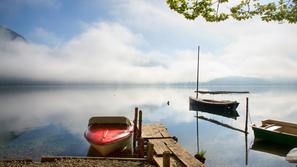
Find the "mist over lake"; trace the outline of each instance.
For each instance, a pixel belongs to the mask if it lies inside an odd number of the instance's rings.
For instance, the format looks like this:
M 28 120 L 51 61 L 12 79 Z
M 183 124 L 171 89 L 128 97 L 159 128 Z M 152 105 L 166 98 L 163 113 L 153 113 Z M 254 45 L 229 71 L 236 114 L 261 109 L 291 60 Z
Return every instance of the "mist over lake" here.
M 32 158 L 38 161 L 41 155 L 77 155 L 84 156 L 88 154 L 89 145 L 83 137 L 89 118 L 93 116 L 120 115 L 133 119 L 134 107 L 138 107 L 143 110 L 144 123 L 158 122 L 164 124 L 172 135 L 177 136 L 180 144 L 193 154 L 196 152 L 196 123 L 195 112 L 189 111 L 188 96 L 194 96 L 194 87 L 176 86 L 153 86 L 149 87 L 139 86 L 29 86 L 25 87 L 0 87 L 0 119 L 1 123 L 0 134 L 0 159 L 7 159 Z M 240 103 L 237 111 L 240 116 L 236 120 L 206 113 L 199 112 L 200 115 L 231 125 L 240 129 L 244 129 L 245 119 L 245 99 L 249 97 L 250 114 L 252 123 L 259 124 L 262 119 L 276 119 L 294 122 L 297 118 L 296 114 L 297 106 L 295 102 L 297 89 L 295 86 L 288 87 L 278 86 L 270 87 L 256 86 L 244 87 L 234 87 L 232 88 L 251 91 L 251 94 L 214 95 L 200 95 L 206 98 L 227 99 L 235 99 Z M 201 149 L 206 150 L 206 166 L 245 166 L 245 139 L 244 134 L 203 120 L 198 120 L 199 126 L 199 145 Z M 279 156 L 249 149 L 248 153 L 248 166 L 294 166 Z M 254 137 L 251 128 L 249 128 L 248 143 L 249 148 L 253 143 Z M 203 86 L 205 90 L 220 89 L 226 90 L 232 87 L 225 87 Z M 166 102 L 171 101 L 169 106 Z

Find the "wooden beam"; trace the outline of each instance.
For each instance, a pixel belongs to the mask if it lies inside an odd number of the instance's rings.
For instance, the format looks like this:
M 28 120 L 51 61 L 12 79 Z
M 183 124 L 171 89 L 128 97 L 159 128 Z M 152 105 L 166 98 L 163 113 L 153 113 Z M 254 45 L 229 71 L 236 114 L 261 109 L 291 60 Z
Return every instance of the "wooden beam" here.
M 251 92 L 247 91 L 205 91 L 199 90 L 198 93 L 205 94 L 248 94 Z M 197 92 L 196 90 L 195 92 Z
M 139 127 L 138 136 L 138 141 L 142 136 L 142 110 L 140 110 L 139 113 L 139 125 L 138 123 Z
M 170 152 L 169 151 L 165 151 L 163 154 L 163 167 L 170 167 Z
M 0 160 L 0 162 L 5 162 L 6 163 L 13 162 L 26 163 L 30 163 L 34 161 L 31 159 L 16 159 L 14 160 Z
M 143 158 L 144 156 L 144 140 L 142 137 L 138 142 L 138 156 L 139 158 Z
M 133 140 L 133 150 L 135 153 L 136 148 L 137 134 L 138 129 L 137 131 L 137 125 L 138 113 L 138 109 L 136 106 L 134 113 L 135 111 L 134 116 L 134 122 L 133 120 L 134 125 Z
M 175 156 L 186 166 L 193 167 L 191 166 L 200 167 L 204 167 L 203 163 L 199 161 L 183 148 L 177 143 L 175 144 L 169 144 L 167 145 L 168 147 Z
M 73 156 L 42 156 L 41 158 L 41 162 L 53 162 L 57 160 L 75 159 L 90 160 L 114 160 L 131 161 L 147 161 L 147 159 L 145 158 L 129 158 L 113 157 L 89 157 Z
M 248 107 L 249 105 L 248 100 L 249 102 L 248 97 L 246 97 L 246 114 L 245 127 L 245 132 L 247 135 L 248 131 L 248 111 L 249 113 Z
M 154 144 L 153 144 L 149 142 L 148 145 L 147 158 L 150 164 L 154 163 L 153 162 L 154 148 Z

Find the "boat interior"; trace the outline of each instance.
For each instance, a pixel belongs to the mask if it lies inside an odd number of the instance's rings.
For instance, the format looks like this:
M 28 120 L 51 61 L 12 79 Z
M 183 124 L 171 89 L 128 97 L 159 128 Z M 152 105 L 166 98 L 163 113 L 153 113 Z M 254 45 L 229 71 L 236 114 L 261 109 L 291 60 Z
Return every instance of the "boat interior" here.
M 216 103 L 221 104 L 219 103 L 224 104 L 229 103 L 233 103 L 233 101 L 225 100 L 220 101 L 216 100 L 206 99 L 201 99 L 201 101 L 204 101 L 210 103 Z
M 262 125 L 261 127 L 267 130 L 286 133 L 290 134 L 293 134 L 297 136 L 297 128 L 296 124 L 289 123 L 285 122 L 269 120 L 264 120 L 266 121 L 262 121 Z
M 89 126 L 93 125 L 108 126 L 112 125 L 115 126 L 123 127 L 127 127 L 132 125 L 131 121 L 128 118 L 124 117 L 93 117 L 89 119 L 89 123 L 88 124 Z

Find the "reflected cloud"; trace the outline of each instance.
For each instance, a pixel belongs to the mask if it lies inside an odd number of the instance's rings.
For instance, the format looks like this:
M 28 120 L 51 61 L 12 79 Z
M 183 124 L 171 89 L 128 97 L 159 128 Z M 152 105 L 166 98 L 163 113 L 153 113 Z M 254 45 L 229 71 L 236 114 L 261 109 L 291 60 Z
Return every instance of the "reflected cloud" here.
M 191 88 L 172 87 L 118 86 L 75 86 L 71 87 L 59 86 L 46 87 L 42 86 L 40 87 L 6 88 L 0 88 L 0 117 L 1 125 L 0 129 L 1 143 L 1 151 L 2 155 L 14 149 L 13 144 L 21 148 L 28 143 L 20 141 L 28 134 L 41 136 L 39 129 L 44 127 L 45 132 L 49 130 L 53 126 L 53 132 L 62 133 L 59 129 L 68 134 L 64 139 L 71 140 L 75 140 L 77 147 L 71 149 L 67 147 L 64 151 L 53 151 L 53 154 L 65 155 L 84 154 L 88 148 L 87 143 L 83 137 L 83 133 L 90 117 L 107 115 L 111 116 L 122 115 L 127 117 L 133 120 L 134 114 L 134 107 L 139 107 L 143 112 L 143 123 L 157 122 L 165 124 L 171 134 L 179 138 L 179 142 L 193 154 L 196 152 L 195 147 L 195 112 L 189 111 L 189 104 L 188 97 L 194 93 Z M 207 165 L 229 164 L 232 162 L 238 166 L 242 164 L 240 160 L 244 161 L 244 156 L 239 155 L 235 156 L 238 152 L 244 154 L 244 134 L 219 126 L 203 120 L 199 120 L 199 124 L 200 142 L 201 148 L 207 150 L 207 157 L 212 160 Z M 295 115 L 297 104 L 295 103 L 296 95 L 296 88 L 289 91 L 280 91 L 277 89 L 273 90 L 254 92 L 249 95 L 249 107 L 252 123 L 260 123 L 261 120 L 271 118 L 284 120 L 293 122 L 297 120 Z M 245 126 L 245 105 L 246 95 L 219 95 L 217 96 L 210 96 L 206 98 L 238 100 L 240 104 L 237 111 L 241 115 L 235 120 L 206 113 L 200 113 L 198 114 L 224 123 L 243 130 Z M 283 165 L 273 157 L 259 153 L 252 153 L 252 159 L 258 161 L 262 158 Z M 253 141 L 253 136 L 251 130 L 247 140 Z M 218 152 L 229 150 L 222 158 Z M 37 136 L 34 140 L 42 142 L 46 141 Z M 212 139 L 210 143 L 208 139 Z M 237 144 L 233 144 L 235 140 Z M 84 151 L 77 150 L 79 148 Z

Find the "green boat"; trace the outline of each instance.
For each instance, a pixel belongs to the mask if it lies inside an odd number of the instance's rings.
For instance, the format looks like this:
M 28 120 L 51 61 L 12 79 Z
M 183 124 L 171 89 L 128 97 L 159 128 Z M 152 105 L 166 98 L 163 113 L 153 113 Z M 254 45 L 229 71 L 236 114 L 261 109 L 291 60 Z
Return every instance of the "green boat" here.
M 269 119 L 267 120 L 262 121 L 262 125 L 257 127 L 256 125 L 252 125 L 252 128 L 254 132 L 255 139 L 258 140 L 258 139 L 263 140 L 268 140 L 277 143 L 293 146 L 297 146 L 297 124 L 293 123 L 285 122 L 284 121 L 272 120 Z

